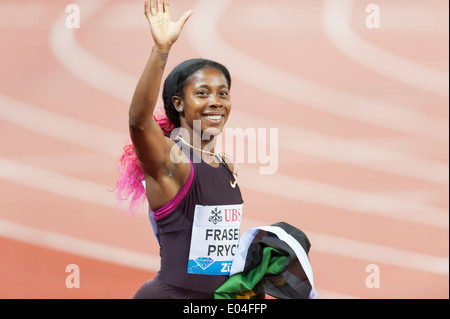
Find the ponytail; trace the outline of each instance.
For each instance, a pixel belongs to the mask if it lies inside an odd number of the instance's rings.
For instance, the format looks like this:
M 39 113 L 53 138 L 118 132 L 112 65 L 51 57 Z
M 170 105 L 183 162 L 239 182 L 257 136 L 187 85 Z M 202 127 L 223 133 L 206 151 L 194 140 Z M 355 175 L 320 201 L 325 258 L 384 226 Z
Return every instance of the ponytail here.
M 145 175 L 141 167 L 133 145 L 130 141 L 123 149 L 123 153 L 119 160 L 119 163 L 117 168 L 118 176 L 116 185 L 117 193 L 117 198 L 120 203 L 129 199 L 130 199 L 128 210 L 128 213 L 134 214 L 142 203 L 143 203 L 146 197 L 146 191 L 143 182 L 145 179 Z M 155 111 L 153 117 L 158 124 L 166 137 L 170 137 L 170 134 L 175 127 L 175 125 L 167 118 L 163 112 L 159 111 Z

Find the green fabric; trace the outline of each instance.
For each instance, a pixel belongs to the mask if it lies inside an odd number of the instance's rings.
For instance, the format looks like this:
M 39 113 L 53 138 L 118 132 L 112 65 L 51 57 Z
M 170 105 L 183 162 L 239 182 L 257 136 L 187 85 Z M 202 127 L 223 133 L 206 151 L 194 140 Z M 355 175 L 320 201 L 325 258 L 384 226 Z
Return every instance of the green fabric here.
M 257 267 L 245 272 L 235 274 L 231 277 L 215 291 L 214 298 L 217 299 L 249 299 L 254 295 L 253 290 L 258 283 L 267 275 L 277 275 L 281 273 L 288 260 L 288 256 L 284 255 L 279 251 L 271 247 L 267 247 L 263 248 L 262 261 Z

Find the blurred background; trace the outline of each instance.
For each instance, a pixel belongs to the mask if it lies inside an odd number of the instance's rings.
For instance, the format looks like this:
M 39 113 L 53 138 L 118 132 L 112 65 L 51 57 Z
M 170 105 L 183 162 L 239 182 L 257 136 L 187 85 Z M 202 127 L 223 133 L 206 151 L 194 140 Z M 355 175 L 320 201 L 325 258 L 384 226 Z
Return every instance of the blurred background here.
M 260 168 L 269 165 L 260 158 L 254 163 L 240 163 L 239 183 L 245 202 L 243 229 L 284 221 L 304 231 L 312 242 L 310 256 L 318 298 L 449 298 L 449 100 L 448 78 L 449 62 L 449 3 L 445 0 L 240 0 L 171 0 L 174 20 L 191 8 L 195 11 L 170 55 L 165 75 L 181 61 L 196 57 L 212 58 L 226 65 L 232 73 L 233 110 L 227 126 L 231 128 L 267 128 L 278 129 L 278 141 L 265 150 L 277 164 L 276 174 L 260 174 Z M 117 161 L 128 138 L 128 106 L 153 44 L 141 0 L 56 1 L 52 0 L 0 0 L 0 246 L 0 298 L 132 298 L 137 289 L 159 269 L 159 251 L 143 205 L 140 213 L 133 216 L 126 213 L 126 204 L 117 204 L 114 191 Z M 257 141 L 245 140 L 246 149 Z

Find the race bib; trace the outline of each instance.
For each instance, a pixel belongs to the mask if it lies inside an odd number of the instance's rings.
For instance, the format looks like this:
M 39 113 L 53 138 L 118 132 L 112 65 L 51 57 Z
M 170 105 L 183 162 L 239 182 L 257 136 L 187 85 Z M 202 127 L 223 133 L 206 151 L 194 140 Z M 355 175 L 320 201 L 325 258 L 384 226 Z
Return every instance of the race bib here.
M 206 206 L 196 205 L 191 240 L 188 267 L 188 273 L 192 274 L 215 275 L 229 275 L 234 254 L 236 253 L 239 240 L 239 234 L 243 204 L 236 205 Z

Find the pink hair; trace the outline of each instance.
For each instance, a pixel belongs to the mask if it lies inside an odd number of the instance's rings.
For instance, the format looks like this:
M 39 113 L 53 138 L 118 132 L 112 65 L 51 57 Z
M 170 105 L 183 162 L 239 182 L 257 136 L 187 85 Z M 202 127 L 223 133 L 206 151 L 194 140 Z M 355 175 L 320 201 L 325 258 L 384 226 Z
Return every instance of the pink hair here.
M 163 110 L 159 110 L 161 109 L 156 109 L 154 114 L 153 117 L 157 123 L 158 123 L 166 137 L 170 137 L 170 135 L 175 126 L 167 117 Z
M 145 198 L 146 192 L 145 188 L 142 182 L 145 181 L 145 175 L 140 165 L 139 160 L 135 152 L 133 144 L 131 142 L 124 146 L 122 156 L 120 157 L 118 167 L 117 166 L 118 175 L 116 187 L 117 189 L 117 200 L 122 201 L 128 200 L 131 197 L 128 210 L 128 213 L 134 214 L 140 204 L 142 204 Z M 155 111 L 154 118 L 161 128 L 165 136 L 170 137 L 170 133 L 175 127 L 173 123 L 167 118 L 164 112 L 160 111 Z

